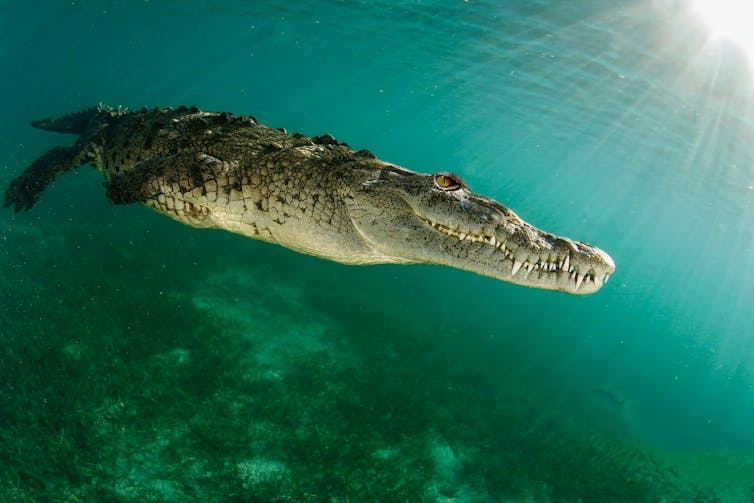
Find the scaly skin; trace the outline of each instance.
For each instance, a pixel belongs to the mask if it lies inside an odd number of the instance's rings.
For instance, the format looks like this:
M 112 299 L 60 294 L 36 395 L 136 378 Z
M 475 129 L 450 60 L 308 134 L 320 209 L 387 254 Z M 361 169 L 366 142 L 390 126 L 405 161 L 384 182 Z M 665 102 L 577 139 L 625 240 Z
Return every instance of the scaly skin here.
M 458 177 L 449 173 L 419 174 L 382 161 L 366 150 L 357 152 L 328 135 L 312 138 L 267 127 L 250 118 L 223 113 L 208 113 L 192 108 L 142 110 L 137 112 L 101 106 L 59 118 L 32 122 L 38 128 L 80 135 L 73 147 L 56 147 L 37 160 L 8 187 L 5 204 L 18 211 L 30 209 L 51 180 L 88 162 L 104 174 L 108 197 L 116 204 L 139 202 L 190 226 L 222 229 L 285 246 L 294 250 L 348 264 L 408 263 L 434 263 L 462 269 L 525 286 L 585 295 L 599 290 L 614 270 L 613 260 L 603 251 L 590 245 L 555 236 L 532 227 L 500 203 L 472 192 Z

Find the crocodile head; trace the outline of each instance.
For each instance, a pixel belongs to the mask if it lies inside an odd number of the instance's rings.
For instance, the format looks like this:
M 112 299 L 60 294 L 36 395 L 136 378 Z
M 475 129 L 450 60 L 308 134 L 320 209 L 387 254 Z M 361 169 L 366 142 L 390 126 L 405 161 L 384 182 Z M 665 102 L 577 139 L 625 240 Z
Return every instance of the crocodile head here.
M 614 262 L 605 252 L 589 244 L 575 241 L 542 231 L 525 222 L 509 209 L 492 199 L 473 193 L 460 178 L 450 173 L 420 174 L 387 164 L 382 170 L 361 170 L 362 176 L 347 205 L 351 221 L 364 240 L 386 257 L 392 257 L 394 262 L 439 264 L 473 272 L 523 286 L 567 292 L 573 294 L 590 294 L 600 289 L 614 271 Z

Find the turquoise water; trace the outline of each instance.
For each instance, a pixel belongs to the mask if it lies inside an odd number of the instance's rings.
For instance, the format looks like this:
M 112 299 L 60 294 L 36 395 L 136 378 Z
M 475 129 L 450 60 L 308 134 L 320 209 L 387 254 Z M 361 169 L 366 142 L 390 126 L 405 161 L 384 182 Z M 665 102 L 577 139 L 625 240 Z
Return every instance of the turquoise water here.
M 203 109 L 251 114 L 266 124 L 312 135 L 330 132 L 338 139 L 418 172 L 454 171 L 476 191 L 499 200 L 541 229 L 594 243 L 612 254 L 617 271 L 604 290 L 586 298 L 528 289 L 454 270 L 429 266 L 346 267 L 226 233 L 187 228 L 141 206 L 112 207 L 94 170 L 82 169 L 55 182 L 29 214 L 1 213 L 0 492 L 6 501 L 661 501 L 750 501 L 754 495 L 754 100 L 754 78 L 747 56 L 734 43 L 710 41 L 704 26 L 682 1 L 628 2 L 392 2 L 185 2 L 132 1 L 1 2 L 3 119 L 0 123 L 0 185 L 4 186 L 46 149 L 73 139 L 29 128 L 28 120 L 70 112 L 101 102 L 129 107 L 195 105 Z

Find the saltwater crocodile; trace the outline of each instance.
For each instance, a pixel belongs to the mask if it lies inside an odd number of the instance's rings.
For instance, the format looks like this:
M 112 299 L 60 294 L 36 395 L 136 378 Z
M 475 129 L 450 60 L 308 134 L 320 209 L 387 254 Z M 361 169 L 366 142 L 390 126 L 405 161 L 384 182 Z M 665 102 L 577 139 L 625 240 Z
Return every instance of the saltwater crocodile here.
M 281 245 L 297 251 L 347 264 L 410 263 L 434 263 L 462 269 L 524 286 L 582 294 L 600 290 L 614 270 L 614 262 L 605 252 L 591 245 L 556 236 L 529 225 L 500 203 L 472 192 L 459 176 L 446 172 L 420 174 L 380 160 L 367 150 L 356 151 L 328 135 L 309 137 L 268 127 L 251 117 L 209 112 L 187 107 L 133 111 L 100 105 L 77 113 L 31 122 L 33 126 L 50 131 L 80 135 L 72 147 L 55 147 L 32 163 L 6 190 L 5 206 L 13 206 L 16 212 L 31 209 L 47 185 L 65 173 L 90 162 L 104 175 L 107 195 L 114 204 L 140 203 L 193 227 L 218 228 Z

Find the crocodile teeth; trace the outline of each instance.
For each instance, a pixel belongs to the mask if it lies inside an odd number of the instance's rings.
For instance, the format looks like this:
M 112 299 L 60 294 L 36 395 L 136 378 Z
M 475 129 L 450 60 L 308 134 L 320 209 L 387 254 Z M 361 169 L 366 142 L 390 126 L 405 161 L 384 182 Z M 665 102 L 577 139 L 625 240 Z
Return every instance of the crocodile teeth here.
M 576 285 L 575 290 L 578 290 L 580 287 L 585 277 L 585 275 L 577 274 L 576 277 Z
M 534 264 L 530 263 L 531 262 L 527 262 L 523 265 L 526 269 L 526 273 L 524 277 L 526 279 L 534 268 Z
M 562 268 L 563 269 L 567 271 L 570 271 L 570 255 L 568 254 L 566 254 Z
M 521 261 L 515 260 L 514 261 L 511 275 L 514 276 L 520 269 L 523 264 Z

